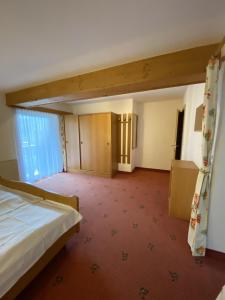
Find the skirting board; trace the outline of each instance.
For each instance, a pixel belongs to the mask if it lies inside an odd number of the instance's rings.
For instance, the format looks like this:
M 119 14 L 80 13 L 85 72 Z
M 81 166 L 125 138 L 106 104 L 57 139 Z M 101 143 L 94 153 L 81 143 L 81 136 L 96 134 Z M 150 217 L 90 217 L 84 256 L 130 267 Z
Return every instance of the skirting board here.
M 135 169 L 145 170 L 150 171 L 159 172 L 166 173 L 170 173 L 170 170 L 155 169 L 151 168 L 139 167 L 135 167 Z

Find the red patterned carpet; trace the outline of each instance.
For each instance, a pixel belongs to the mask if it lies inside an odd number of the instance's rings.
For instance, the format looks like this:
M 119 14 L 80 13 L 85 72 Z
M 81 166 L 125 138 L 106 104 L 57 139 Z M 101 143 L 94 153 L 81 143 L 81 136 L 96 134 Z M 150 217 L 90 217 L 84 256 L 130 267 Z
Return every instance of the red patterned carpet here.
M 168 191 L 169 175 L 166 173 L 138 170 L 131 174 L 119 173 L 115 178 L 110 179 L 74 174 L 59 174 L 41 181 L 38 186 L 68 195 L 75 194 L 80 197 L 81 212 L 84 217 L 79 234 L 69 241 L 66 246 L 46 268 L 25 290 L 17 299 L 42 300 L 46 299 L 105 300 L 171 300 L 175 299 L 184 300 L 214 300 L 225 282 L 225 255 L 208 250 L 206 258 L 192 258 L 186 240 L 188 223 L 168 217 Z

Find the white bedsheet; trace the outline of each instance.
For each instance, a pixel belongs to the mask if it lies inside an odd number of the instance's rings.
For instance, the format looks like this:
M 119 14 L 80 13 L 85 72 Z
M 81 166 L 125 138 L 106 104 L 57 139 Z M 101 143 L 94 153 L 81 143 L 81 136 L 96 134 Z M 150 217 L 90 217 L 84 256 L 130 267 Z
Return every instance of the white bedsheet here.
M 77 211 L 68 206 L 60 204 L 24 193 L 13 190 L 0 186 L 0 299 L 17 281 L 45 252 L 60 236 L 80 221 L 82 217 Z

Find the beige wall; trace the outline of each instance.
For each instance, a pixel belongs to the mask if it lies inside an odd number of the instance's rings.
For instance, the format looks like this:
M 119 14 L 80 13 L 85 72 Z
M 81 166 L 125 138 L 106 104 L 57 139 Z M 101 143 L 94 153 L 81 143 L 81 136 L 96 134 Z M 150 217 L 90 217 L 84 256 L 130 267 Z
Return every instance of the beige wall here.
M 133 99 L 124 99 L 122 100 L 100 101 L 98 101 L 91 103 L 85 102 L 87 103 L 81 103 L 72 105 L 73 109 L 73 112 L 76 114 L 95 113 L 102 112 L 113 112 L 118 114 L 127 113 L 132 113 L 133 105 Z
M 62 103 L 51 103 L 53 104 L 42 105 L 42 107 L 53 109 L 58 110 L 69 112 L 72 112 L 72 106 L 70 104 Z
M 190 160 L 194 162 L 199 168 L 201 165 L 201 152 L 202 132 L 195 132 L 194 129 L 196 110 L 196 108 L 203 103 L 204 93 L 205 84 L 198 84 L 194 85 L 190 85 L 187 89 L 184 97 L 185 109 L 185 116 L 183 136 L 182 151 L 182 160 Z
M 177 109 L 181 109 L 183 106 L 183 99 L 176 100 L 164 101 L 139 102 L 132 99 L 122 100 L 106 101 L 102 101 L 91 103 L 73 104 L 73 112 L 76 114 L 107 112 L 111 111 L 117 113 L 137 113 L 139 118 L 138 125 L 138 148 L 131 151 L 131 164 L 120 164 L 118 169 L 125 171 L 132 171 L 135 166 L 141 167 L 170 170 L 171 160 L 175 154 L 171 145 L 175 143 L 176 125 Z
M 11 160 L 16 158 L 15 141 L 14 113 L 14 109 L 10 108 L 5 105 L 5 96 L 2 94 L 0 94 L 0 161 L 2 161 Z
M 18 179 L 18 172 L 16 156 L 15 137 L 15 129 L 14 116 L 15 112 L 14 109 L 10 108 L 5 105 L 5 97 L 4 95 L 0 93 L 0 176 L 3 176 L 10 179 Z
M 182 98 L 177 100 L 155 101 L 140 103 L 137 105 L 136 110 L 139 116 L 138 129 L 138 148 L 136 151 L 136 166 L 141 167 L 149 168 L 166 170 L 170 170 L 171 162 L 174 156 L 174 149 L 170 146 L 175 143 L 176 131 L 177 114 L 177 110 L 183 108 L 183 102 Z

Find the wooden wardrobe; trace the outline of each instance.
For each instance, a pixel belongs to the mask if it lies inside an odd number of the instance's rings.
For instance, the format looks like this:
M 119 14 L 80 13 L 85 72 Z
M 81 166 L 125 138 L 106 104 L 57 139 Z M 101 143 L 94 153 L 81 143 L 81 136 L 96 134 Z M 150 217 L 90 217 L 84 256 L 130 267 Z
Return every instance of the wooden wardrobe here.
M 111 113 L 105 113 L 87 114 L 76 116 L 73 115 L 65 116 L 65 125 L 66 147 L 67 167 L 67 171 L 72 172 L 76 171 L 102 176 L 110 177 L 117 171 L 117 114 Z

